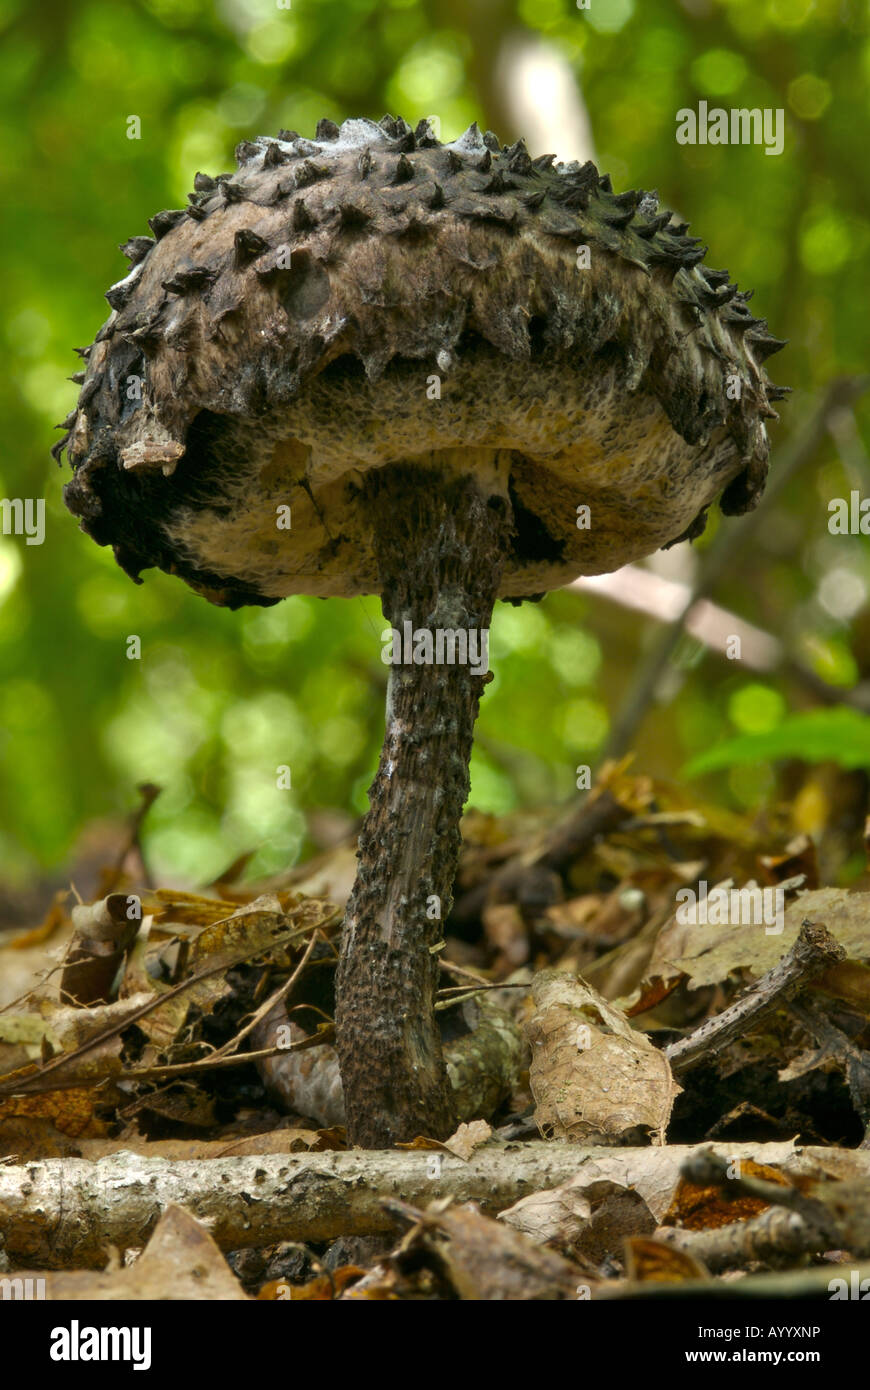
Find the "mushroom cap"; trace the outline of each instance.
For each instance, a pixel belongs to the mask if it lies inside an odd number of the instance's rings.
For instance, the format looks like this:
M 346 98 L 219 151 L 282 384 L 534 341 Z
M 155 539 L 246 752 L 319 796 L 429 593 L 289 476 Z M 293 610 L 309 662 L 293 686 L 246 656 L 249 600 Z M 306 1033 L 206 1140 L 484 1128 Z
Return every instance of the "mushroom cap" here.
M 78 405 L 61 427 L 74 476 L 64 489 L 67 506 L 131 576 L 157 565 L 220 605 L 267 604 L 294 593 L 348 596 L 379 591 L 368 511 L 358 504 L 366 473 L 394 462 L 484 470 L 494 456 L 506 468 L 516 527 L 499 590 L 502 597 L 523 597 L 614 568 L 703 530 L 706 509 L 720 492 L 723 512 L 742 512 L 754 506 L 765 482 L 768 446 L 764 422 L 786 389 L 771 385 L 762 364 L 780 346 L 726 273 L 702 266 L 704 251 L 650 192 L 615 193 L 593 165 L 530 158 L 522 140 L 506 149 L 474 125 L 453 143 L 441 144 L 428 127 L 387 118 L 320 123 L 314 141 L 286 131 L 239 145 L 235 175 L 197 176 L 189 207 L 152 217 L 153 238 L 134 236 L 123 247 L 133 269 L 106 293 L 113 312 L 88 349 Z M 588 527 L 577 518 L 580 505 L 589 506 Z

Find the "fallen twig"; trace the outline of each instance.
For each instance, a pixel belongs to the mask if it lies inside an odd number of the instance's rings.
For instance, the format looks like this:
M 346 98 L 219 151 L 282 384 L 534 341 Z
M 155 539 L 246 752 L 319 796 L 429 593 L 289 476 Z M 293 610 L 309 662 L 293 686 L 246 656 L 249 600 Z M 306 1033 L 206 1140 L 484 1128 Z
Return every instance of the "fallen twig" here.
M 761 977 L 731 1006 L 706 1022 L 688 1036 L 669 1045 L 664 1052 L 675 1073 L 681 1074 L 755 1027 L 765 1018 L 788 1002 L 806 983 L 844 957 L 846 952 L 824 926 L 805 920 L 798 937 L 791 949 L 776 966 Z

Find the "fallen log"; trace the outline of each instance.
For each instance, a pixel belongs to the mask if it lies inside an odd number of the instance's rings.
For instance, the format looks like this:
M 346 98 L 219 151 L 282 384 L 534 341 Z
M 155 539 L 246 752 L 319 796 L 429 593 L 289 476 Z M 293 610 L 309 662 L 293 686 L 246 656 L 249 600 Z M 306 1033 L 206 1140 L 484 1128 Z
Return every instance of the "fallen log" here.
M 585 1165 L 614 1153 L 613 1149 L 536 1140 L 528 1143 L 491 1143 L 476 1151 L 468 1162 L 438 1150 L 334 1151 L 312 1154 L 268 1154 L 185 1160 L 145 1157 L 126 1150 L 95 1161 L 68 1158 L 29 1162 L 25 1165 L 0 1164 L 0 1241 L 11 1264 L 33 1268 L 101 1268 L 112 1245 L 119 1250 L 144 1247 L 163 1210 L 171 1203 L 181 1205 L 203 1223 L 222 1250 L 261 1246 L 288 1240 L 322 1242 L 345 1236 L 367 1236 L 394 1232 L 398 1227 L 381 1200 L 395 1197 L 420 1208 L 443 1196 L 476 1203 L 492 1216 L 533 1192 L 553 1189 L 581 1174 Z M 742 1144 L 730 1142 L 704 1147 L 732 1159 L 742 1157 L 777 1166 L 782 1172 L 834 1172 L 841 1164 L 851 1177 L 870 1172 L 870 1154 L 816 1147 L 797 1149 L 788 1143 Z M 663 1181 L 695 1150 L 690 1145 L 619 1150 L 630 1164 L 661 1166 Z

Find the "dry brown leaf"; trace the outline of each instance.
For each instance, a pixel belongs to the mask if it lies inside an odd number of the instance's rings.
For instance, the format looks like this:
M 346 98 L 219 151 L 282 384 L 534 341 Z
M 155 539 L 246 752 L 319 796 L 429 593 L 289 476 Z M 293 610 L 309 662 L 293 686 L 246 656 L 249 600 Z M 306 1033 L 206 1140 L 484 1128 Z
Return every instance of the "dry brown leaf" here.
M 665 1243 L 644 1237 L 631 1237 L 625 1241 L 626 1269 L 627 1278 L 633 1282 L 677 1283 L 685 1280 L 709 1278 L 709 1272 L 702 1263 L 689 1254 Z
M 536 1103 L 535 1118 L 542 1135 L 579 1142 L 640 1143 L 650 1133 L 662 1142 L 676 1095 L 680 1092 L 665 1057 L 615 1009 L 578 977 L 547 969 L 536 974 L 532 988 L 536 1011 L 525 1027 L 532 1049 L 530 1084 Z
M 579 1270 L 557 1252 L 541 1248 L 522 1234 L 484 1215 L 471 1202 L 460 1206 L 434 1202 L 425 1213 L 417 1211 L 418 1225 L 403 1239 L 402 1248 L 406 1253 L 412 1246 L 421 1245 L 434 1251 L 440 1268 L 444 1270 L 459 1299 L 475 1301 L 498 1301 L 555 1300 L 576 1298 Z
M 139 1301 L 172 1300 L 203 1300 L 244 1301 L 247 1297 L 206 1228 L 185 1209 L 171 1203 L 162 1214 L 144 1251 L 131 1266 L 122 1269 L 112 1265 L 102 1271 L 20 1272 L 16 1277 L 45 1279 L 44 1298 L 57 1301 L 110 1300 Z
M 93 1106 L 100 1093 L 88 1087 L 82 1087 L 21 1096 L 10 1096 L 0 1099 L 0 1119 L 24 1118 L 29 1117 L 49 1120 L 63 1134 L 72 1137 L 88 1134 L 96 1136 L 105 1133 L 107 1127 L 93 1115 Z M 27 1069 L 24 1074 L 33 1075 L 32 1069 Z
M 833 887 L 799 894 L 785 909 L 782 933 L 767 932 L 762 925 L 728 923 L 713 925 L 678 921 L 673 917 L 658 935 L 646 973 L 648 979 L 669 978 L 685 971 L 692 989 L 723 981 L 734 972 L 745 969 L 752 977 L 759 977 L 774 967 L 795 942 L 805 918 L 824 924 L 851 959 L 870 958 L 870 893 L 850 892 Z
M 469 1160 L 475 1149 L 488 1141 L 492 1134 L 492 1127 L 485 1120 L 478 1120 L 468 1123 L 460 1124 L 457 1129 L 444 1143 L 444 1148 L 465 1161 Z

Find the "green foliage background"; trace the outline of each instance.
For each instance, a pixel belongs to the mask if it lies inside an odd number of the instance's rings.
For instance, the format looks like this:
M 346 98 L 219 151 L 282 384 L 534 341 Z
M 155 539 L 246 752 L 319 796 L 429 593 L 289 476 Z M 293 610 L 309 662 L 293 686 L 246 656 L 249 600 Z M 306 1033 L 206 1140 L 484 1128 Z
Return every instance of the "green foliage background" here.
M 0 376 L 4 445 L 0 458 L 0 496 L 47 498 L 47 537 L 41 548 L 0 535 L 0 864 L 7 885 L 70 861 L 85 824 L 130 809 L 143 778 L 166 788 L 150 815 L 146 847 L 157 877 L 204 882 L 245 849 L 255 847 L 252 874 L 277 869 L 305 850 L 305 810 L 324 806 L 362 813 L 380 742 L 386 669 L 380 661 L 378 602 L 292 599 L 272 609 L 222 613 L 157 571 L 137 588 L 78 529 L 61 502 L 62 476 L 47 455 L 53 427 L 75 404 L 73 345 L 88 343 L 108 313 L 102 294 L 126 266 L 116 247 L 159 209 L 184 205 L 194 172 L 230 169 L 237 141 L 286 126 L 310 135 L 319 116 L 439 115 L 448 140 L 474 119 L 513 140 L 496 71 L 498 46 L 509 33 L 538 33 L 565 54 L 580 83 L 603 169 L 617 187 L 652 187 L 709 242 L 708 265 L 728 266 L 790 348 L 772 362 L 773 378 L 797 388 L 772 429 L 773 464 L 828 380 L 866 365 L 870 232 L 870 42 L 865 5 L 842 0 L 594 0 L 586 11 L 569 0 L 294 0 L 288 10 L 269 0 L 0 0 L 0 148 L 3 152 L 2 302 L 5 368 Z M 595 761 L 655 624 L 591 596 L 557 591 L 540 606 L 499 607 L 491 634 L 495 679 L 485 697 L 473 767 L 472 803 L 492 811 L 573 795 L 576 764 Z M 870 468 L 852 417 L 847 417 L 766 518 L 750 554 L 739 555 L 716 600 L 781 638 L 791 658 L 847 691 L 870 675 L 870 547 L 866 538 L 828 535 L 827 500 L 859 486 L 870 496 Z M 668 777 L 730 735 L 762 737 L 751 754 L 714 776 L 715 795 L 740 808 L 761 805 L 774 788 L 763 737 L 811 701 L 789 670 L 761 679 L 686 640 L 679 651 L 671 699 L 655 706 L 637 737 L 638 767 Z M 785 108 L 786 151 L 769 158 L 761 147 L 677 146 L 675 111 L 703 99 L 713 105 Z M 278 764 L 292 766 L 293 792 L 274 786 Z M 127 635 L 142 638 L 142 661 L 126 660 Z M 141 140 L 126 138 L 129 115 L 141 118 Z M 839 725 L 821 753 L 837 753 Z

